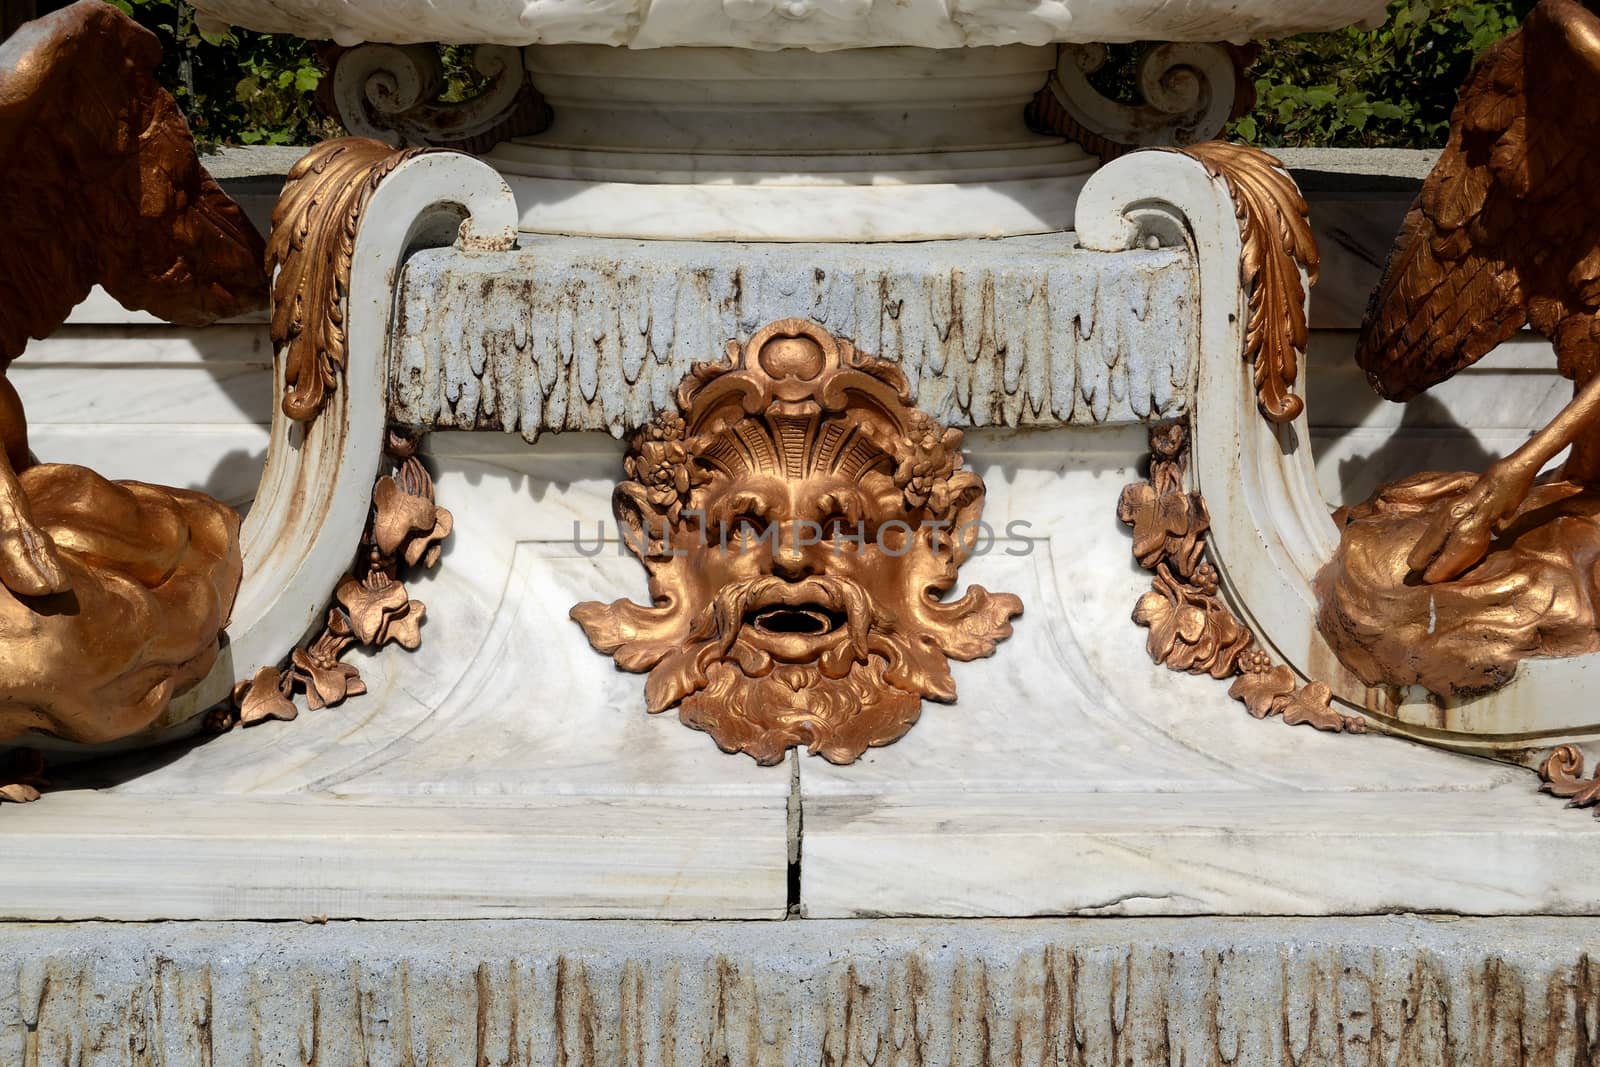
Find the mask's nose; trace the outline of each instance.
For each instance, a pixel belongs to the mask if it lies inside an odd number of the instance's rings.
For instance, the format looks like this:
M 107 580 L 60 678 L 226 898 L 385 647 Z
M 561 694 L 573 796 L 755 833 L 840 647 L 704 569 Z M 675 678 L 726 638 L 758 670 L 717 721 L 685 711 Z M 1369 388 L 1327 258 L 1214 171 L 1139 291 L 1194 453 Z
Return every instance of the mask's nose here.
M 775 575 L 790 581 L 798 581 L 818 573 L 812 561 L 812 542 L 806 539 L 808 533 L 815 533 L 803 523 L 788 523 L 779 529 L 777 542 L 773 554 L 773 570 Z

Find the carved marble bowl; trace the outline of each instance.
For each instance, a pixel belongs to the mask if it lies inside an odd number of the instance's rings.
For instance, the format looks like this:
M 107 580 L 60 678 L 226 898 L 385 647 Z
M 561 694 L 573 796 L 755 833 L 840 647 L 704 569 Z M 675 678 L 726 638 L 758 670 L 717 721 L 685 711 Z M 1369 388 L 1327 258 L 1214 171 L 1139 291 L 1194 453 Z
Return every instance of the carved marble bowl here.
M 195 0 L 202 27 L 232 24 L 259 31 L 331 40 L 346 47 L 363 43 L 598 44 L 638 49 L 707 46 L 762 50 L 793 48 L 828 50 L 891 46 L 943 48 L 1065 42 L 1186 41 L 1242 41 L 1382 22 L 1386 5 L 1380 0 L 1185 0 L 896 0 L 540 0 L 452 0 Z
M 350 130 L 398 144 L 440 143 L 484 155 L 513 187 L 525 233 L 656 239 L 788 241 L 896 241 L 1010 236 L 1071 230 L 1077 194 L 1098 162 L 1136 146 L 1190 143 L 1215 137 L 1233 113 L 1240 85 L 1236 50 L 1221 43 L 1381 21 L 1383 0 L 1289 4 L 1276 0 L 1034 0 L 609 0 L 483 0 L 445 5 L 416 0 L 199 0 L 201 19 L 349 45 L 335 66 L 334 97 Z M 438 54 L 418 42 L 473 43 L 488 89 L 469 103 L 441 103 Z M 1087 80 L 1105 60 L 1104 42 L 1164 42 L 1145 48 L 1139 70 L 1140 105 L 1107 100 Z

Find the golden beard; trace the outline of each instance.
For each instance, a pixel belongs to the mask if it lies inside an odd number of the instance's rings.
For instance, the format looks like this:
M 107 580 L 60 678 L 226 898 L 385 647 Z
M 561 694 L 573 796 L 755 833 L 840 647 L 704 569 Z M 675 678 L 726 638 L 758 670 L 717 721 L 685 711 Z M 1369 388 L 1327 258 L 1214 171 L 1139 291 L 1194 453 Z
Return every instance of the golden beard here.
M 707 732 L 725 752 L 745 752 L 763 766 L 780 762 L 789 746 L 801 746 L 833 763 L 846 764 L 861 756 L 868 747 L 885 745 L 901 737 L 919 718 L 922 696 L 891 685 L 884 677 L 885 660 L 870 654 L 866 661 L 853 663 L 843 678 L 828 678 L 816 664 L 779 664 L 764 676 L 747 675 L 737 660 L 720 660 L 709 667 L 707 685 L 682 700 L 679 715 L 684 724 Z
M 798 745 L 835 763 L 850 763 L 869 747 L 886 744 L 900 738 L 919 717 L 922 694 L 896 685 L 885 676 L 890 661 L 898 658 L 893 621 L 877 611 L 865 590 L 848 579 L 820 575 L 796 584 L 766 576 L 724 588 L 697 618 L 684 659 L 699 666 L 680 701 L 680 721 L 710 734 L 725 752 L 745 752 L 764 765 L 777 764 L 789 747 Z M 823 606 L 841 619 L 835 630 L 818 638 L 815 657 L 803 662 L 783 661 L 754 633 L 750 613 L 785 603 Z

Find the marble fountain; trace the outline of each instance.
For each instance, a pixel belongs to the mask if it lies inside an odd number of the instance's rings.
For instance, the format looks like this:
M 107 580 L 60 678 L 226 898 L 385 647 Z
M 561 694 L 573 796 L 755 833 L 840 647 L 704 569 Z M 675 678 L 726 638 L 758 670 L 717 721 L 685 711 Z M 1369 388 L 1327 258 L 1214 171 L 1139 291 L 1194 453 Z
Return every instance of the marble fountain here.
M 1529 661 L 1508 688 L 1465 701 L 1368 688 L 1337 663 L 1316 628 L 1312 578 L 1338 542 L 1309 448 L 1318 403 L 1290 358 L 1272 417 L 1251 367 L 1251 292 L 1230 172 L 1187 147 L 1216 137 L 1240 100 L 1244 41 L 1382 20 L 1380 0 L 548 0 L 197 0 L 205 22 L 334 41 L 333 96 L 349 130 L 394 144 L 455 148 L 406 157 L 375 188 L 355 223 L 342 376 L 313 424 L 286 418 L 279 361 L 270 449 L 244 532 L 246 575 L 218 668 L 111 762 L 103 782 L 0 811 L 4 918 L 54 922 L 55 971 L 90 989 L 178 1004 L 150 1033 L 184 1051 L 188 1021 L 206 1012 L 230 1064 L 249 1041 L 339 1050 L 307 1029 L 298 981 L 359 1018 L 374 1062 L 477 1062 L 422 1017 L 480 1014 L 477 1055 L 524 1017 L 569 1028 L 573 981 L 598 1001 L 599 1060 L 667 1062 L 672 1027 L 702 1055 L 718 1009 L 749 1028 L 725 1053 L 738 1062 L 810 1062 L 858 1029 L 905 1051 L 892 1014 L 918 997 L 989 1019 L 1023 1019 L 1068 945 L 1084 993 L 1073 1025 L 1154 1049 L 1167 1033 L 1199 1062 L 1285 1062 L 1338 1045 L 1364 1016 L 1374 1050 L 1404 1031 L 1434 1050 L 1478 1001 L 1483 937 L 1515 943 L 1527 985 L 1569 981 L 1567 956 L 1588 944 L 1562 917 L 1594 914 L 1600 829 L 1538 791 L 1534 769 L 1562 743 L 1598 754 L 1592 660 Z M 629 435 L 666 410 L 690 367 L 791 318 L 899 367 L 917 409 L 965 432 L 964 458 L 987 486 L 985 521 L 1008 534 L 961 565 L 960 584 L 1016 594 L 1024 608 L 991 656 L 953 664 L 954 702 L 928 702 L 905 737 L 838 765 L 796 749 L 766 767 L 645 706 L 645 677 L 617 669 L 567 615 L 579 602 L 646 599 L 644 576 L 612 515 Z M 420 648 L 349 652 L 367 691 L 340 704 L 187 744 L 212 706 L 316 635 L 362 540 L 388 426 L 426 433 L 420 453 L 454 525 L 437 568 L 407 583 L 427 609 Z M 1188 425 L 1188 481 L 1207 502 L 1217 595 L 1297 685 L 1327 685 L 1334 731 L 1251 717 L 1218 678 L 1154 664 L 1130 612 L 1152 588 L 1118 516 L 1125 485 L 1144 479 L 1154 425 Z M 515 964 L 491 932 L 449 923 L 410 927 L 405 948 L 352 928 L 282 941 L 297 978 L 276 975 L 249 927 L 157 926 L 175 975 L 151 980 L 143 963 L 94 966 L 81 936 L 155 950 L 84 921 L 624 919 L 627 923 L 508 925 L 539 962 L 518 1007 Z M 1396 913 L 1552 917 L 1475 936 L 1329 917 Z M 1142 41 L 1137 104 L 1105 98 L 1090 79 L 1110 45 Z M 442 104 L 437 43 L 476 44 L 479 95 Z M 0 1062 L 27 1014 L 45 1000 L 31 971 L 0 995 Z M 1444 1021 L 1381 1022 L 1426 963 Z M 1164 917 L 1141 929 L 1005 923 L 1027 916 Z M 656 926 L 651 920 L 785 919 L 769 928 Z M 790 986 L 810 975 L 846 985 L 809 1008 Z M 264 1005 L 245 1022 L 224 1018 L 224 989 Z M 412 1021 L 404 1034 L 361 1015 L 367 1002 Z M 427 992 L 396 986 L 399 964 L 433 976 Z M 1296 991 L 1326 1007 L 1318 1019 L 1276 1003 Z M 1021 1022 L 985 1054 L 1031 1049 Z M 132 1026 L 128 1009 L 103 1008 L 106 1033 Z M 624 1034 L 632 996 L 651 1020 Z M 927 1058 L 960 1058 L 954 1037 Z

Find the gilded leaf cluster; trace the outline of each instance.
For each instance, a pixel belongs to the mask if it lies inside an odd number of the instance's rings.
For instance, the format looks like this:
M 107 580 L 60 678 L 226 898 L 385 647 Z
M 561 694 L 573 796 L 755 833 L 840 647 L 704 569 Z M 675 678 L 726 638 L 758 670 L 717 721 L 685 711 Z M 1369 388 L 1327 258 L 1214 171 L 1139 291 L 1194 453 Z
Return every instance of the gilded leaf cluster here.
M 1278 714 L 1288 725 L 1309 724 L 1320 730 L 1365 732 L 1365 720 L 1342 714 L 1333 707 L 1331 689 L 1321 682 L 1300 687 L 1290 667 L 1276 665 L 1220 597 L 1218 570 L 1204 559 L 1209 519 L 1202 497 L 1184 488 L 1189 440 L 1186 424 L 1171 421 L 1151 428 L 1152 453 L 1149 479 L 1126 485 L 1118 502 L 1118 518 L 1133 529 L 1133 552 L 1140 565 L 1155 574 L 1150 591 L 1141 596 L 1133 611 L 1133 621 L 1148 629 L 1147 649 L 1153 660 L 1175 670 L 1234 680 L 1228 692 L 1258 718 Z
M 373 507 L 363 545 L 363 562 L 337 586 L 324 630 L 313 642 L 292 651 L 288 665 L 262 667 L 254 677 L 236 685 L 234 696 L 238 722 L 246 726 L 269 719 L 292 720 L 299 714 L 293 698 L 300 691 L 312 711 L 338 704 L 367 690 L 357 668 L 340 660 L 353 645 L 376 649 L 392 643 L 412 651 L 420 645 L 425 604 L 410 597 L 399 575 L 405 567 L 431 568 L 438 563 L 443 541 L 454 529 L 451 512 L 435 503 L 433 481 L 415 453 L 416 442 L 391 433 L 388 451 L 397 464 L 394 473 L 380 477 L 373 491 Z

